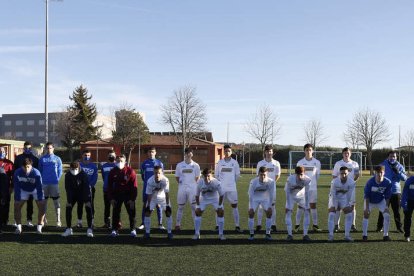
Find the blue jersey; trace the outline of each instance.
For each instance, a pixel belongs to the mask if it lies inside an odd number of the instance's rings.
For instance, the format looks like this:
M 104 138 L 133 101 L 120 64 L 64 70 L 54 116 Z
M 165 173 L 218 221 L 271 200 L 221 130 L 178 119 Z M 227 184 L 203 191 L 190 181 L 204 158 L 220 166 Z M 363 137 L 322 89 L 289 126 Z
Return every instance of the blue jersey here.
M 111 170 L 115 167 L 116 167 L 116 163 L 114 162 L 108 162 L 104 164 L 103 164 L 101 168 L 101 173 L 103 181 L 103 191 L 106 192 L 107 192 L 108 188 L 108 177 Z
M 378 203 L 382 201 L 383 199 L 388 200 L 391 196 L 392 185 L 390 180 L 387 178 L 385 176 L 382 182 L 378 184 L 375 179 L 375 175 L 374 177 L 370 178 L 367 182 L 364 189 L 364 199 L 369 199 L 370 204 L 371 203 Z
M 387 160 L 386 160 L 381 163 L 385 168 L 385 171 L 384 176 L 390 180 L 392 184 L 392 194 L 400 194 L 401 192 L 401 188 L 400 181 L 404 181 L 407 180 L 406 172 L 405 171 L 403 166 L 397 161 L 394 165 L 392 164 Z M 398 173 L 393 170 L 393 166 L 398 172 Z
M 46 185 L 50 184 L 55 185 L 57 185 L 62 175 L 62 163 L 61 159 L 57 156 L 53 154 L 49 155 L 50 154 L 46 154 L 39 159 L 39 171 L 41 172 L 43 184 Z
M 154 174 L 154 167 L 156 166 L 160 166 L 163 170 L 163 164 L 160 160 L 156 159 L 148 159 L 144 161 L 141 166 L 141 176 L 144 183 L 144 185 L 146 185 L 149 178 L 153 176 Z
M 411 177 L 406 180 L 408 181 L 406 181 L 402 192 L 401 205 L 404 210 L 406 210 L 408 206 L 407 205 L 408 200 L 412 201 L 413 199 L 414 201 L 414 176 L 411 176 Z
M 86 164 L 81 162 L 80 165 L 81 169 L 87 174 L 88 178 L 88 182 L 90 187 L 95 187 L 97 181 L 98 175 L 98 170 L 97 166 L 93 163 L 90 163 Z
M 24 168 L 20 168 L 15 171 L 13 179 L 15 196 L 15 200 L 20 200 L 21 194 L 21 190 L 28 192 L 33 192 L 36 188 L 37 192 L 37 196 L 39 200 L 40 199 L 44 198 L 44 196 L 42 186 L 42 180 L 41 173 L 37 169 L 32 167 L 32 169 L 27 176 L 26 173 L 23 169 Z

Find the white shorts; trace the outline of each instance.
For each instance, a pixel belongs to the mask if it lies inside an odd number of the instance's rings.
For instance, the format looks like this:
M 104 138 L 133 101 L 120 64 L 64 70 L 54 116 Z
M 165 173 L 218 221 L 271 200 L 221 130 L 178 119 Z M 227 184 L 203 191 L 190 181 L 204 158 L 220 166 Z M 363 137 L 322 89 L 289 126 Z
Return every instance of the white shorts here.
M 195 197 L 195 188 L 186 186 L 179 186 L 177 196 L 177 201 L 178 205 L 184 205 L 188 202 L 190 204 L 196 204 Z
M 342 209 L 347 207 L 351 207 L 352 205 L 349 203 L 355 204 L 355 197 L 354 199 L 355 194 L 353 192 L 351 198 L 350 202 L 347 202 L 347 199 L 343 199 L 337 200 L 336 205 L 333 203 L 333 199 L 330 193 L 329 195 L 328 208 L 336 207 L 334 208 L 337 209 Z
M 285 208 L 289 210 L 293 210 L 295 202 L 299 207 L 306 209 L 305 198 L 304 196 L 297 197 L 297 196 L 290 194 L 287 195 L 290 197 L 290 205 L 287 200 L 286 203 Z
M 216 212 L 219 207 L 219 199 L 204 199 L 200 198 L 200 203 L 199 207 L 201 211 L 204 211 L 208 205 L 212 205 L 214 209 Z
M 238 202 L 238 196 L 237 191 L 228 191 L 224 193 L 223 202 L 226 200 L 231 204 L 237 204 Z
M 268 200 L 253 200 L 252 204 L 252 207 L 250 203 L 249 204 L 249 208 L 254 210 L 255 211 L 260 206 L 266 211 L 270 208 L 272 207 L 272 203 Z
M 388 209 L 386 205 L 386 202 L 384 198 L 381 202 L 377 203 L 369 203 L 368 209 L 370 212 L 375 208 L 379 209 L 379 210 L 382 214 L 384 211 L 384 210 Z M 366 208 L 366 202 L 364 199 L 364 211 Z
M 309 190 L 309 203 L 317 203 L 317 190 Z
M 21 189 L 20 197 L 20 201 L 27 200 L 29 199 L 30 195 L 32 195 L 34 199 L 34 200 L 39 201 L 37 200 L 42 200 L 45 198 L 38 198 L 37 191 L 37 189 L 35 189 L 31 192 L 28 192 Z
M 57 185 L 42 185 L 44 193 L 45 198 L 46 197 L 59 198 L 59 186 Z
M 160 205 L 160 209 L 161 207 L 165 212 L 167 204 L 166 203 L 166 199 L 164 198 L 156 199 L 156 198 L 153 200 L 151 200 L 150 205 L 150 210 L 152 211 L 157 207 L 155 206 Z

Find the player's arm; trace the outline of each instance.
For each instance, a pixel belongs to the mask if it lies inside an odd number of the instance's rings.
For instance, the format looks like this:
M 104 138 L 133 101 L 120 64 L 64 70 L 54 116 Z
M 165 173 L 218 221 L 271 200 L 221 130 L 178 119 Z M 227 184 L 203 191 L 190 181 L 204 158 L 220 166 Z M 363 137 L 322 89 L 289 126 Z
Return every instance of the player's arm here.
M 95 186 L 97 182 L 98 176 L 98 168 L 96 167 L 95 166 L 94 171 L 91 179 L 91 183 L 90 183 L 92 187 L 96 187 Z
M 250 183 L 248 192 L 249 198 L 250 206 L 253 206 L 254 189 L 254 184 L 253 179 Z
M 63 170 L 61 158 L 58 157 L 57 166 L 57 171 L 58 179 L 60 179 L 63 173 Z
M 407 207 L 409 187 L 411 185 L 413 177 L 410 177 L 405 183 L 403 189 L 401 199 L 401 206 L 405 211 L 407 208 Z
M 347 196 L 347 201 L 349 205 L 350 206 L 354 205 L 355 199 L 353 196 L 355 196 L 355 193 L 354 192 L 356 183 L 354 181 L 354 184 L 348 189 Z
M 306 186 L 305 184 L 305 209 L 310 209 L 309 202 L 309 188 L 310 184 L 309 186 L 310 181 Z
M 290 193 L 291 192 L 289 188 L 289 183 L 288 180 L 285 184 L 285 189 L 284 187 L 286 198 L 286 204 L 287 206 L 291 206 L 291 202 Z M 286 212 L 289 211 L 286 207 L 285 211 L 286 209 Z
M 334 167 L 332 171 L 332 178 L 334 179 L 338 177 L 339 173 L 339 164 L 335 163 Z
M 36 187 L 38 200 L 40 201 L 40 198 L 43 198 L 44 200 L 44 194 L 42 184 L 42 178 L 40 173 L 39 171 L 39 175 L 36 176 Z
M 196 166 L 195 173 L 195 180 L 196 184 L 198 182 L 200 178 L 200 174 L 201 174 L 199 166 Z
M 336 180 L 332 180 L 331 182 L 330 191 L 330 195 L 332 199 L 332 203 L 333 203 L 335 207 L 336 205 L 336 199 L 337 201 L 335 187 L 334 181 Z
M 236 166 L 235 167 L 235 181 L 237 182 L 240 178 L 241 174 L 240 169 L 238 162 L 235 162 Z
M 276 186 L 275 185 L 275 181 L 272 181 L 272 183 L 270 187 L 269 196 L 269 200 L 270 200 L 269 202 L 273 204 L 274 199 L 274 195 Z

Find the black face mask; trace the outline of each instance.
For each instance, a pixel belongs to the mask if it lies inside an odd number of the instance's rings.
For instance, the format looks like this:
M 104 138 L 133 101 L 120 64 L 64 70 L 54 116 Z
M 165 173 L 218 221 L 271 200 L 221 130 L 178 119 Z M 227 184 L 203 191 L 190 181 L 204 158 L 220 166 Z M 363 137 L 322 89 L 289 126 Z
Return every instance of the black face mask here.
M 110 157 L 107 159 L 111 162 L 114 162 L 115 161 L 115 157 Z

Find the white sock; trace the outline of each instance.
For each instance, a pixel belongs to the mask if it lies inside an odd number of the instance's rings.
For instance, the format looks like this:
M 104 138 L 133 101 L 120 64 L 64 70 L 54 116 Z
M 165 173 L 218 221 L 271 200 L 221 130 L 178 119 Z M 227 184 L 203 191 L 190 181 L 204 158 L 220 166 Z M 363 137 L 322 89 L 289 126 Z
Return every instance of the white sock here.
M 196 235 L 200 235 L 200 231 L 202 218 L 201 216 L 196 216 L 195 219 L 195 233 Z
M 301 222 L 302 215 L 304 211 L 305 210 L 301 208 L 297 208 L 296 217 L 296 224 L 294 225 L 300 225 L 300 220 Z
M 353 220 L 352 218 L 353 223 L 351 224 L 356 225 L 356 209 L 354 208 L 352 213 L 353 215 Z
M 272 218 L 271 216 L 272 221 L 272 225 L 276 225 L 276 208 L 274 204 L 272 207 Z
M 335 220 L 336 213 L 334 212 L 329 212 L 328 219 L 328 225 L 329 235 L 333 236 Z
M 42 230 L 42 226 L 43 225 L 39 224 L 37 226 L 37 231 L 41 232 Z
M 151 217 L 149 217 L 145 216 L 144 219 L 144 224 L 146 233 L 150 234 L 148 233 L 150 233 L 151 221 Z
M 184 205 L 178 205 L 177 212 L 176 221 L 176 225 L 179 226 L 181 225 L 181 222 L 183 214 Z
M 224 223 L 224 217 L 219 217 L 217 218 L 219 230 L 219 235 L 223 235 Z
M 167 232 L 170 233 L 171 233 L 172 229 L 173 219 L 172 221 L 172 216 L 168 217 L 166 217 L 167 225 Z
M 335 214 L 335 224 L 338 225 L 339 225 L 340 221 L 340 219 L 341 211 L 336 211 Z
M 318 225 L 318 216 L 317 209 L 311 209 L 311 213 L 312 217 L 313 225 Z
M 384 236 L 388 236 L 389 232 L 390 220 L 390 214 L 388 213 L 383 213 L 384 221 L 383 229 L 384 233 Z
M 365 218 L 363 220 L 363 226 L 362 224 L 363 228 L 363 236 L 367 236 L 368 226 L 368 224 L 369 220 Z
M 286 212 L 285 217 L 285 223 L 287 227 L 287 229 L 288 235 L 292 235 L 292 220 L 291 216 L 292 212 L 291 211 L 287 211 L 289 212 Z
M 349 237 L 350 235 L 350 231 L 352 223 L 353 213 L 354 212 L 349 212 L 351 213 L 345 214 L 345 237 Z
M 250 234 L 254 234 L 254 218 L 249 218 L 248 220 L 248 224 L 250 232 Z
M 266 234 L 270 234 L 271 228 L 272 223 L 271 218 L 266 218 Z
M 305 210 L 304 215 L 303 232 L 303 234 L 304 236 L 308 234 L 308 230 L 310 222 L 310 214 L 309 210 Z
M 262 223 L 263 212 L 263 208 L 260 206 L 262 205 L 260 205 L 257 211 L 257 225 L 261 225 Z
M 234 222 L 236 227 L 239 227 L 239 212 L 238 207 L 234 207 L 236 208 L 233 208 L 233 212 Z
M 17 224 L 17 228 L 21 233 L 22 231 L 22 225 L 21 224 Z

